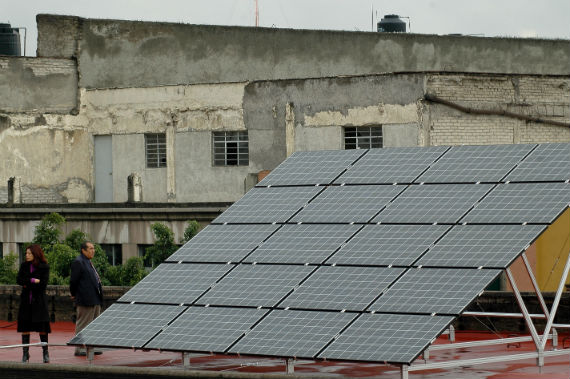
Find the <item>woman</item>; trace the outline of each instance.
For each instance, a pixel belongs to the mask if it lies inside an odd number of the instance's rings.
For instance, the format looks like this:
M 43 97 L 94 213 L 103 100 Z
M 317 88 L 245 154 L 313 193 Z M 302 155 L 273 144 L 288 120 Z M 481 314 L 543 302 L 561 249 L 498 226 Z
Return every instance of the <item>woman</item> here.
M 34 331 L 39 332 L 41 342 L 47 344 L 42 346 L 43 350 L 43 359 L 44 363 L 49 363 L 49 358 L 47 342 L 48 342 L 48 335 L 51 331 L 49 320 L 48 305 L 45 293 L 47 284 L 49 279 L 49 268 L 43 251 L 40 246 L 36 244 L 32 244 L 26 248 L 25 262 L 20 265 L 19 271 L 17 277 L 17 283 L 22 286 L 18 319 L 17 331 L 22 333 L 22 344 L 27 345 L 30 343 L 30 332 Z M 29 346 L 23 347 L 23 355 L 22 362 L 29 362 Z

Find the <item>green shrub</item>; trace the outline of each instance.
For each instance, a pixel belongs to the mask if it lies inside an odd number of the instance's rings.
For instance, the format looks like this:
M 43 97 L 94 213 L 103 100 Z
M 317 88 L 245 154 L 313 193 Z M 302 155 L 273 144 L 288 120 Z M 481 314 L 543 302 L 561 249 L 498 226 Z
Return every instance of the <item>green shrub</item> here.
M 61 233 L 60 227 L 65 223 L 65 218 L 57 213 L 52 213 L 43 217 L 39 225 L 35 229 L 34 238 L 32 241 L 32 243 L 40 245 L 46 254 L 50 250 L 52 246 L 60 242 L 59 240 Z
M 180 242 L 182 243 L 180 244 L 184 244 L 194 237 L 199 231 L 200 229 L 200 224 L 195 220 L 191 220 L 187 222 L 189 223 L 185 229 L 183 237 Z
M 64 279 L 70 277 L 70 272 L 71 264 L 77 255 L 76 251 L 66 244 L 59 243 L 53 245 L 46 255 L 47 260 L 50 266 L 50 275 L 55 277 Z
M 16 262 L 17 262 L 18 258 L 14 253 L 10 253 L 9 255 L 0 259 L 0 284 L 16 284 L 16 280 L 18 269 Z
M 174 242 L 174 232 L 167 226 L 160 223 L 155 223 L 150 226 L 156 239 L 154 244 L 146 249 L 145 260 L 151 262 L 153 268 L 160 264 L 179 248 Z

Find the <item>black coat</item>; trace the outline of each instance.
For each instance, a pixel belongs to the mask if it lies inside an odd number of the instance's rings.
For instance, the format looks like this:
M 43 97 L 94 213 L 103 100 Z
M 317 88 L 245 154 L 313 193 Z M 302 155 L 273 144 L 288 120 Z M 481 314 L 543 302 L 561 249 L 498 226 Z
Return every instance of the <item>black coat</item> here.
M 71 266 L 70 289 L 71 296 L 74 296 L 77 305 L 86 306 L 102 305 L 103 301 L 102 291 L 102 287 L 92 266 L 90 260 L 81 253 L 73 262 Z
M 48 301 L 45 293 L 49 278 L 49 266 L 43 262 L 38 267 L 34 267 L 35 269 L 33 273 L 30 272 L 30 268 L 31 262 L 23 262 L 20 266 L 17 278 L 17 283 L 22 286 L 20 298 L 20 305 L 18 315 L 18 325 L 28 325 L 31 323 L 36 323 L 49 322 Z M 39 279 L 40 283 L 31 283 L 31 278 Z M 30 299 L 30 292 L 31 294 L 31 302 Z

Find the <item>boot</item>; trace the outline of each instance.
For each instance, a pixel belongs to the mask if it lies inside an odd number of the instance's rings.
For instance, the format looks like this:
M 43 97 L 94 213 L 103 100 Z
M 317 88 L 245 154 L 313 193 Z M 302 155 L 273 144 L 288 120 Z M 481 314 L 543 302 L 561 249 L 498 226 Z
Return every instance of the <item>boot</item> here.
M 29 346 L 24 346 L 23 349 L 22 363 L 27 363 L 29 360 Z M 28 334 L 22 334 L 22 344 L 24 345 L 28 345 L 30 342 L 30 335 Z
M 48 350 L 48 346 L 47 345 L 43 345 L 42 347 L 43 353 L 43 362 L 45 363 L 49 363 L 50 361 Z M 40 334 L 40 341 L 47 344 L 48 342 L 48 334 Z

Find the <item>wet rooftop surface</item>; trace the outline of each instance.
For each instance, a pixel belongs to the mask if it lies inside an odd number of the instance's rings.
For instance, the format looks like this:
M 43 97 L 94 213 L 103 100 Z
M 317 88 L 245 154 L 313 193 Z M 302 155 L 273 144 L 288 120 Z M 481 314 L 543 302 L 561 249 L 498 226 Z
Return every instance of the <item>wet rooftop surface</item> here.
M 183 367 L 182 354 L 173 352 L 146 351 L 123 349 L 105 349 L 102 355 L 97 355 L 91 363 L 84 357 L 74 357 L 74 347 L 65 345 L 74 336 L 74 324 L 70 322 L 52 323 L 52 332 L 49 337 L 51 365 L 58 365 L 110 367 L 147 367 L 162 368 L 165 372 L 178 372 L 186 370 L 195 370 L 230 373 L 285 374 L 285 360 L 254 357 L 243 357 L 220 355 L 206 355 L 190 354 L 190 368 Z M 558 333 L 558 349 L 568 349 L 569 354 L 545 358 L 545 365 L 540 371 L 534 359 L 530 359 L 496 363 L 490 363 L 444 369 L 438 369 L 409 372 L 409 378 L 490 378 L 494 379 L 531 378 L 566 379 L 570 378 L 570 333 Z M 400 378 L 400 368 L 396 366 L 364 363 L 297 360 L 294 367 L 295 376 L 360 377 Z M 533 342 L 525 342 L 516 344 L 432 351 L 428 362 L 478 358 L 490 356 L 505 355 L 535 351 Z M 21 344 L 21 336 L 16 332 L 16 322 L 0 321 L 0 347 Z M 456 331 L 456 342 L 485 339 L 499 338 L 495 332 L 480 332 Z M 22 353 L 21 348 L 0 348 L 0 362 L 20 362 Z M 41 347 L 33 345 L 30 349 L 30 363 L 42 363 Z M 436 345 L 449 343 L 448 336 L 444 335 L 437 340 Z M 31 343 L 39 343 L 38 333 L 32 333 Z M 419 358 L 415 364 L 422 364 L 423 360 Z M 550 342 L 546 349 L 552 349 Z M 512 336 L 503 333 L 502 337 Z

